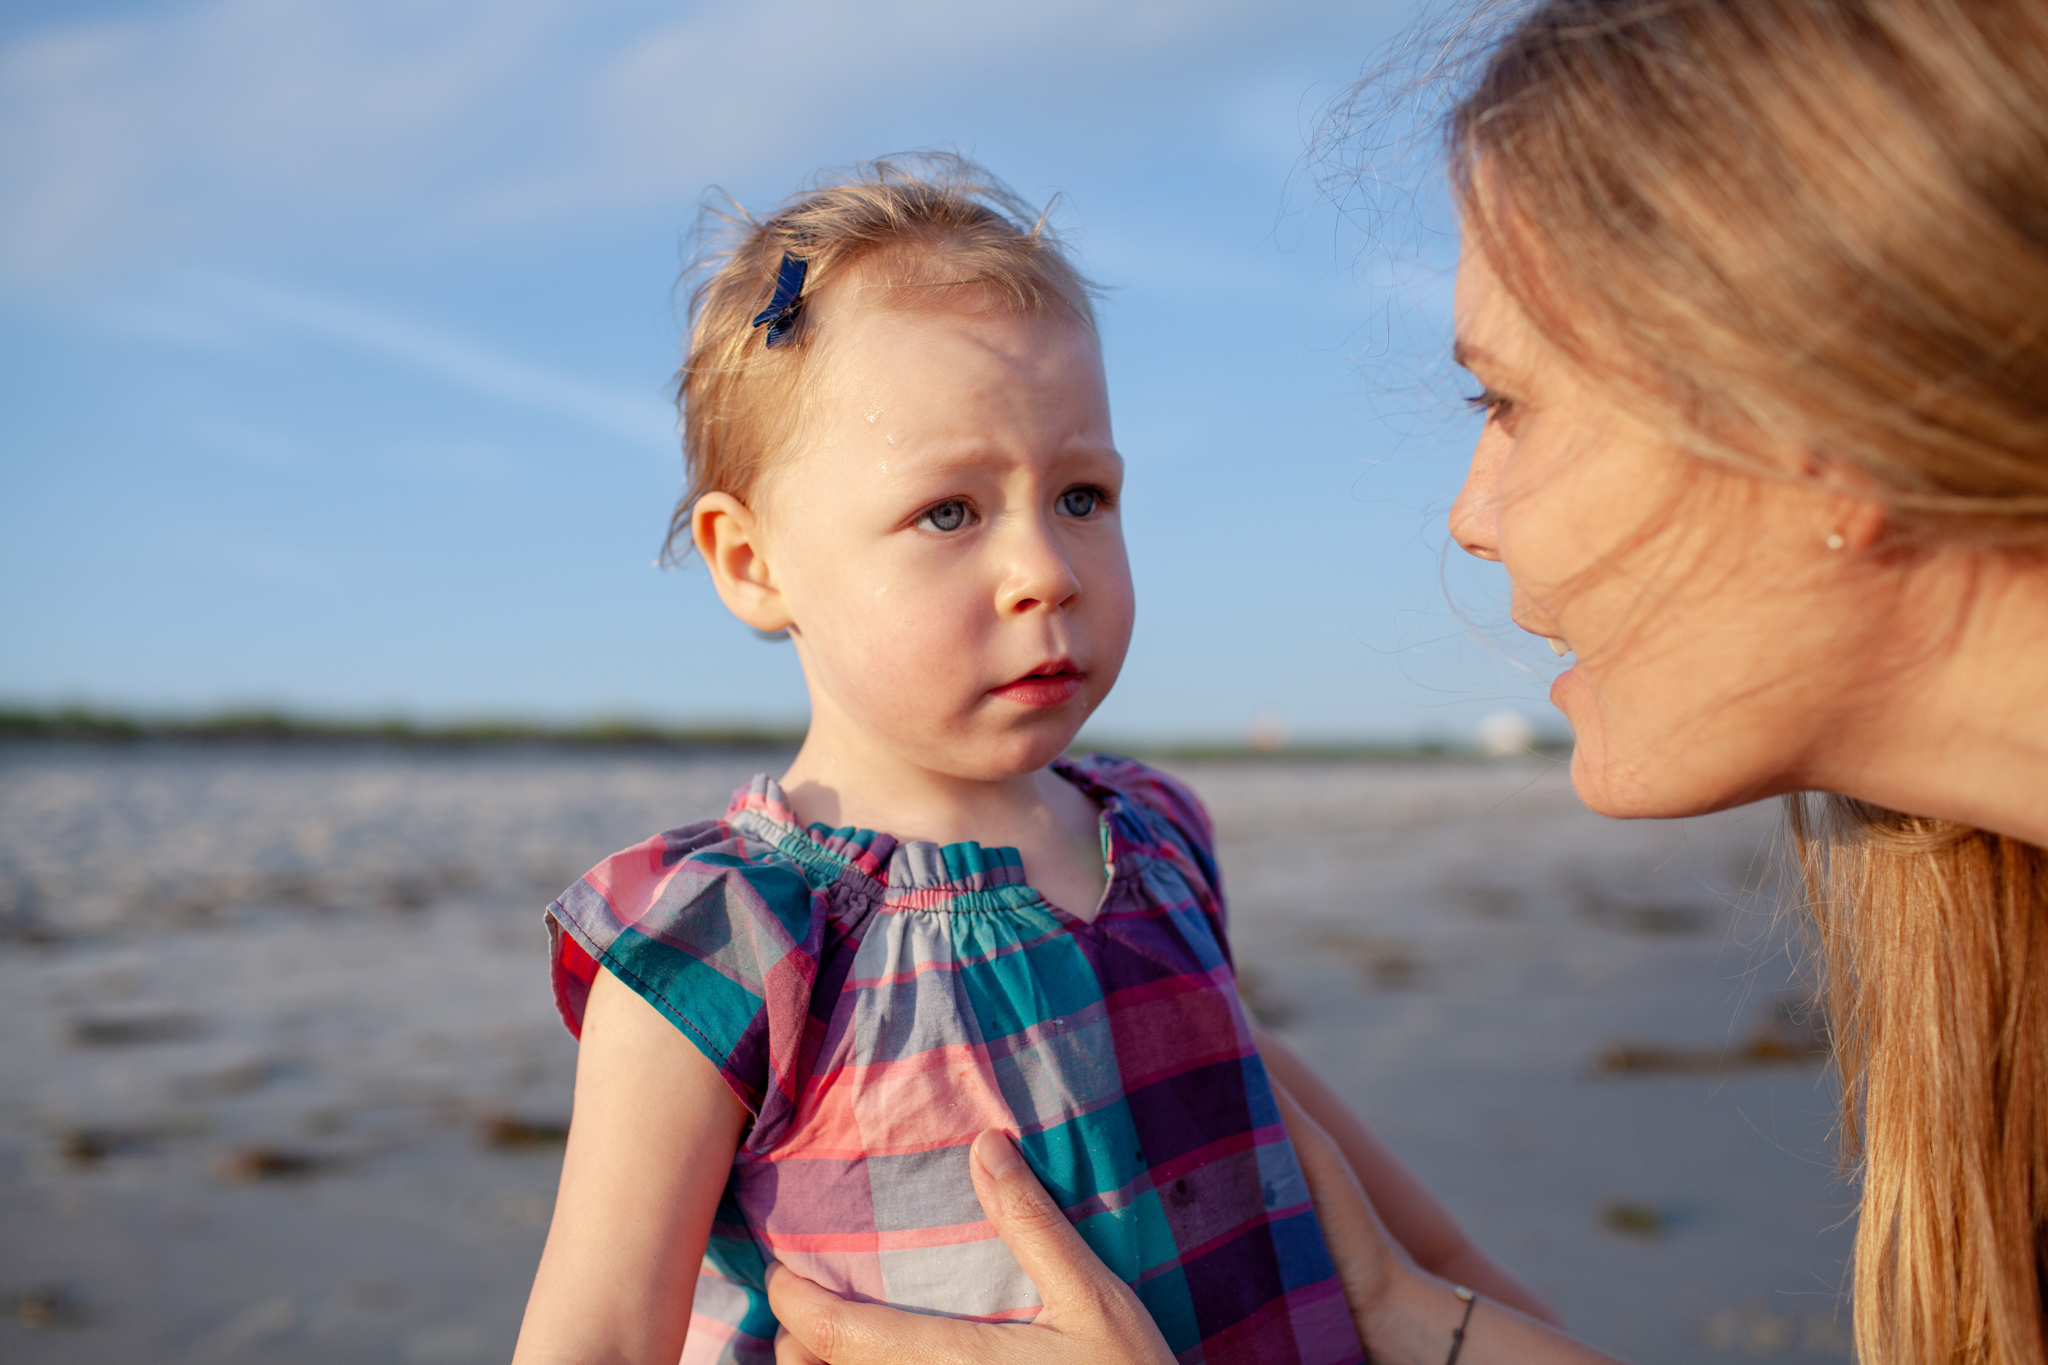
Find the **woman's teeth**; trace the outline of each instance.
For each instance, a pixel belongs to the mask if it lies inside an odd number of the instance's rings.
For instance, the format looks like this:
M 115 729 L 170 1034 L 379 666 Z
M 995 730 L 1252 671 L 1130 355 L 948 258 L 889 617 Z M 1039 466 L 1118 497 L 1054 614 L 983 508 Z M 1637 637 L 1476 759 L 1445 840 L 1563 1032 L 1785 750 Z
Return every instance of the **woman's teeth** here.
M 1546 637 L 1547 641 L 1556 656 L 1561 657 L 1570 652 L 1571 647 L 1567 640 L 1561 637 Z

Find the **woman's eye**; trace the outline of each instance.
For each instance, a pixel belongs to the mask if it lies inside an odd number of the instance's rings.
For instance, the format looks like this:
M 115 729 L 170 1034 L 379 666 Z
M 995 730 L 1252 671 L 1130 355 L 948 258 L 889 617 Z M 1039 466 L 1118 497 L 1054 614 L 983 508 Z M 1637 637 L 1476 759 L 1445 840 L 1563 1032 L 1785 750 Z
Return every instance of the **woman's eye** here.
M 1468 407 L 1483 412 L 1488 422 L 1504 424 L 1513 411 L 1514 400 L 1488 389 L 1477 394 L 1468 396 L 1463 400 Z
M 1064 514 L 1075 517 L 1086 517 L 1096 510 L 1099 500 L 1099 495 L 1096 490 L 1088 488 L 1069 489 L 1061 495 L 1058 501 L 1058 508 Z
M 969 509 L 963 501 L 953 500 L 938 505 L 928 510 L 915 524 L 925 529 L 940 532 L 956 531 L 966 524 L 969 518 Z

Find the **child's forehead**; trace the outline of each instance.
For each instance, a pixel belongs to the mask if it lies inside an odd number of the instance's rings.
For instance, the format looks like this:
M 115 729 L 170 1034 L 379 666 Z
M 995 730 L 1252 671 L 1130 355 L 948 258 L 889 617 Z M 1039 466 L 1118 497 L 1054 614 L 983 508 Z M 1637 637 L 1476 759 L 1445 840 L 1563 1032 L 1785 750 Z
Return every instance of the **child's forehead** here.
M 898 293 L 847 291 L 822 299 L 815 331 L 814 382 L 831 389 L 837 380 L 857 376 L 867 382 L 896 375 L 926 386 L 952 372 L 990 368 L 1043 370 L 1049 367 L 1070 368 L 1077 362 L 1100 369 L 1100 344 L 1091 326 L 1058 310 L 1020 311 L 984 291 L 906 299 Z
M 808 368 L 802 432 L 776 470 L 778 478 L 800 465 L 813 474 L 827 461 L 903 474 L 937 475 L 1048 461 L 1063 467 L 1078 461 L 1121 466 L 1113 441 L 1097 337 L 1092 328 L 1064 314 L 990 308 L 877 306 L 844 295 L 811 334 L 818 347 Z
M 994 280 L 975 277 L 971 265 L 932 251 L 898 251 L 876 253 L 837 272 L 810 294 L 805 305 L 828 348 L 831 333 L 855 324 L 889 320 L 908 325 L 937 320 L 988 317 L 1031 319 L 1077 328 L 1093 337 L 1094 327 L 1055 298 L 1047 297 L 1030 306 Z

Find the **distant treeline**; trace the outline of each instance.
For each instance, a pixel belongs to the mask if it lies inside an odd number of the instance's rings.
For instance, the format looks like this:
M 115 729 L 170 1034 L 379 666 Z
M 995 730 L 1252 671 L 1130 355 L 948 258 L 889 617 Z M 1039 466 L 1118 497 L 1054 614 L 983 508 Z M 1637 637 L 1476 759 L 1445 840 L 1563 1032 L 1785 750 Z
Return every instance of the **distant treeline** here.
M 627 719 L 600 719 L 566 726 L 518 721 L 476 721 L 428 725 L 401 719 L 358 721 L 312 718 L 265 710 L 227 711 L 199 718 L 141 717 L 77 707 L 43 711 L 0 707 L 0 741 L 64 741 L 118 744 L 151 741 L 252 744 L 363 744 L 448 749 L 505 746 L 662 750 L 796 748 L 803 740 L 802 729 L 734 726 L 665 726 Z M 1241 761 L 1245 760 L 1426 762 L 1475 760 L 1475 750 L 1438 739 L 1409 742 L 1307 742 L 1275 748 L 1212 742 L 1122 742 L 1084 737 L 1079 750 L 1103 748 L 1144 758 L 1186 761 Z M 1538 740 L 1532 752 L 1559 758 L 1570 753 L 1569 741 Z
M 358 721 L 312 718 L 262 710 L 227 711 L 200 718 L 146 718 L 80 708 L 40 711 L 0 708 L 0 740 L 60 740 L 122 743 L 161 740 L 240 743 L 372 743 L 398 746 L 452 748 L 519 745 L 594 748 L 667 748 L 671 749 L 796 747 L 802 741 L 802 730 L 748 727 L 668 727 L 628 720 L 598 720 L 566 726 L 517 721 L 479 721 L 429 725 L 401 719 Z

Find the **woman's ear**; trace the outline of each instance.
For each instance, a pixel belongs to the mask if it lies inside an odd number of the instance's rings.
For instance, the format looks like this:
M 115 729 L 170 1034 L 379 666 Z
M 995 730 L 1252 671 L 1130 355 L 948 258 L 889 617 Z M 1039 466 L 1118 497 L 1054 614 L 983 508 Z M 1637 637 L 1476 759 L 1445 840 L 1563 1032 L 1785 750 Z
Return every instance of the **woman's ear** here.
M 760 523 L 752 510 L 731 494 L 716 491 L 702 495 L 693 506 L 691 517 L 692 540 L 709 571 L 722 602 L 738 619 L 758 631 L 771 634 L 788 629 L 793 624 L 760 536 Z
M 1834 528 L 1828 534 L 1841 536 L 1845 550 L 1868 551 L 1876 547 L 1886 528 L 1889 519 L 1885 505 L 1874 497 L 1842 495 L 1835 499 L 1839 509 Z
M 1878 486 L 1868 475 L 1854 467 L 1808 449 L 1799 472 L 1816 486 L 1824 498 L 1827 527 L 1821 539 L 1828 549 L 1861 552 L 1876 547 L 1888 524 L 1888 508 L 1877 494 Z

